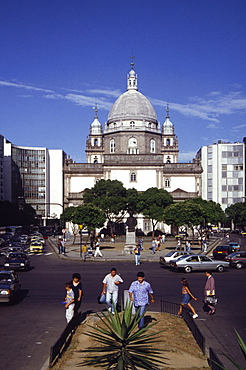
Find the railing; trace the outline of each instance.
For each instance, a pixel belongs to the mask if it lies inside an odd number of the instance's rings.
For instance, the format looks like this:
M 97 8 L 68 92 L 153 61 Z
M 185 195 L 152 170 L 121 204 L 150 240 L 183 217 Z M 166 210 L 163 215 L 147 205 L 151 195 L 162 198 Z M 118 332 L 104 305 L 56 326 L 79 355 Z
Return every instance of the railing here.
M 205 339 L 205 338 L 198 327 L 197 326 L 194 320 L 186 307 L 183 307 L 182 316 L 182 317 L 191 331 L 197 343 L 205 355 L 206 352 Z M 224 366 L 217 356 L 214 350 L 210 347 L 209 350 L 209 357 L 208 361 L 210 366 L 212 370 L 220 370 L 224 368 Z M 165 312 L 170 314 L 173 315 L 178 316 L 177 313 L 179 308 L 179 304 L 171 302 L 161 300 L 161 312 Z
M 209 366 L 210 366 L 212 370 L 219 370 L 224 369 L 224 366 L 217 356 L 214 350 L 210 347 L 209 348 Z
M 73 317 L 71 321 L 69 322 L 64 330 L 60 336 L 51 348 L 50 350 L 49 367 L 50 368 L 52 368 L 66 348 L 69 346 L 72 336 L 76 329 L 79 324 L 84 320 L 85 316 L 85 314 L 78 313 L 77 315 Z

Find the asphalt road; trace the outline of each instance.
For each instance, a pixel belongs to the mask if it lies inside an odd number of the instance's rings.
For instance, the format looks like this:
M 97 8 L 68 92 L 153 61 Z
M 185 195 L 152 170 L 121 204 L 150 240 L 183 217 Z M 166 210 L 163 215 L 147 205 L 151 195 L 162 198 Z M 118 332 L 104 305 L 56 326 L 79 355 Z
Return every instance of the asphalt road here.
M 32 269 L 27 272 L 18 272 L 22 282 L 21 299 L 16 305 L 11 306 L 0 304 L 0 328 L 1 332 L 0 343 L 1 353 L 0 370 L 40 370 L 48 357 L 50 348 L 66 325 L 64 308 L 62 304 L 65 292 L 64 283 L 71 280 L 71 275 L 75 272 L 79 272 L 82 276 L 84 292 L 82 311 L 97 311 L 102 307 L 97 304 L 97 296 L 101 293 L 103 276 L 110 271 L 111 267 L 116 267 L 124 280 L 120 288 L 120 297 L 136 277 L 136 273 L 141 270 L 145 272 L 147 281 L 151 283 L 155 293 L 155 303 L 150 305 L 149 309 L 153 311 L 160 311 L 160 300 L 162 299 L 179 303 L 181 296 L 181 287 L 180 280 L 183 275 L 161 267 L 155 263 L 144 263 L 140 266 L 136 266 L 132 263 L 81 262 L 61 260 L 47 245 L 43 254 L 30 256 Z M 199 315 L 198 325 L 208 338 L 209 344 L 230 353 L 238 359 L 243 360 L 232 328 L 236 328 L 245 340 L 246 337 L 245 295 L 246 289 L 246 269 L 238 270 L 233 269 L 223 273 L 214 273 L 217 295 L 219 300 L 216 316 L 207 316 L 202 309 L 203 290 L 206 279 L 205 274 L 201 272 L 186 274 L 192 291 L 199 300 L 193 303 Z M 1 268 L 4 258 L 0 257 Z M 245 242 L 242 249 L 245 249 Z

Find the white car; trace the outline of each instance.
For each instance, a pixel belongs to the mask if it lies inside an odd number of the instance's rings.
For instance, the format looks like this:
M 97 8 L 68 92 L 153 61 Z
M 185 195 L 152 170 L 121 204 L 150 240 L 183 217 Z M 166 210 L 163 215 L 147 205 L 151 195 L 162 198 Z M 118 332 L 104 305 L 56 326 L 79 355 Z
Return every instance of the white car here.
M 160 256 L 160 261 L 159 261 L 161 265 L 168 266 L 171 260 L 175 260 L 182 256 L 187 255 L 191 255 L 194 253 L 185 251 L 179 251 L 175 250 L 170 252 L 165 256 Z

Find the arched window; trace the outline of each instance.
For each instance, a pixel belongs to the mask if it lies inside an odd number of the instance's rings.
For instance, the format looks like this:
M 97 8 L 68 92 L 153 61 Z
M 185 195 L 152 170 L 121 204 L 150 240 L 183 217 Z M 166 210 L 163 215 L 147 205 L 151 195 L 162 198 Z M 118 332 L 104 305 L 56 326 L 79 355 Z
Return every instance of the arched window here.
M 168 156 L 166 162 L 167 163 L 171 163 L 171 159 L 170 156 Z
M 166 187 L 170 187 L 170 178 L 166 178 L 164 182 L 164 186 Z
M 155 153 L 155 141 L 156 140 L 152 139 L 150 141 L 150 153 Z
M 96 155 L 94 158 L 94 163 L 98 163 L 98 157 Z
M 110 142 L 110 153 L 115 153 L 115 139 L 111 139 Z
M 167 139 L 166 141 L 166 145 L 169 146 L 170 144 L 170 139 Z
M 137 177 L 135 172 L 132 172 L 130 175 L 130 181 L 132 182 L 136 182 L 137 181 Z
M 128 140 L 128 154 L 137 154 L 138 152 L 137 146 L 137 142 L 136 138 L 132 137 Z
M 98 144 L 98 139 L 95 139 L 94 142 L 94 146 L 97 146 Z
M 135 123 L 136 122 L 132 121 L 130 123 L 130 128 L 134 128 L 135 127 Z

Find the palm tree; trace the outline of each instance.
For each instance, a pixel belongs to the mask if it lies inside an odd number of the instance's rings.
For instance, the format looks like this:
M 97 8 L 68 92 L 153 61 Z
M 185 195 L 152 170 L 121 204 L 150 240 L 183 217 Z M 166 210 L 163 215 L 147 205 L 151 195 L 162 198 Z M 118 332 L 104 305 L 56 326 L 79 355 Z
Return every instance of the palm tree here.
M 159 355 L 164 351 L 162 350 L 150 345 L 159 342 L 158 335 L 161 331 L 150 334 L 147 333 L 149 328 L 153 327 L 156 323 L 151 324 L 143 328 L 138 330 L 137 325 L 141 317 L 138 317 L 138 311 L 133 316 L 132 311 L 132 303 L 128 303 L 123 314 L 119 314 L 115 309 L 115 315 L 108 311 L 108 315 L 101 311 L 101 315 L 97 315 L 102 320 L 103 326 L 95 327 L 89 326 L 95 330 L 85 334 L 91 337 L 103 345 L 90 348 L 82 352 L 89 352 L 94 354 L 86 358 L 81 365 L 98 365 L 109 370 L 126 370 L 148 369 L 159 370 L 158 364 L 164 365 L 163 357 Z

